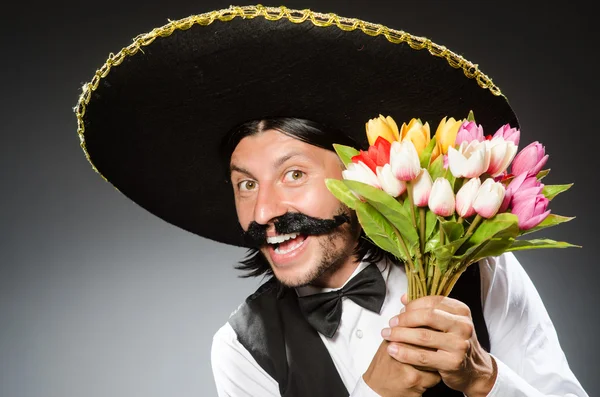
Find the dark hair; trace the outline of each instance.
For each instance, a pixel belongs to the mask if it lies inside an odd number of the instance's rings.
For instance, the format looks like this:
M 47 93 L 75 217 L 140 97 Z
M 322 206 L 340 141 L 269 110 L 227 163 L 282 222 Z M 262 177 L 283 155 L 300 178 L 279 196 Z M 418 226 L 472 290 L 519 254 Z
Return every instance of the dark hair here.
M 309 120 L 296 118 L 268 118 L 246 122 L 231 129 L 222 140 L 220 149 L 224 169 L 227 174 L 227 179 L 229 183 L 230 162 L 231 156 L 236 147 L 243 138 L 255 135 L 271 129 L 279 131 L 284 134 L 309 144 L 328 150 L 334 151 L 333 143 L 359 148 L 358 143 L 352 138 L 338 130 Z M 250 247 L 245 258 L 235 268 L 247 272 L 240 277 L 246 278 L 273 274 L 271 267 L 260 251 Z M 399 262 L 394 256 L 376 245 L 361 231 L 360 238 L 354 253 L 357 260 L 365 260 L 371 263 L 376 263 L 386 258 L 394 263 Z

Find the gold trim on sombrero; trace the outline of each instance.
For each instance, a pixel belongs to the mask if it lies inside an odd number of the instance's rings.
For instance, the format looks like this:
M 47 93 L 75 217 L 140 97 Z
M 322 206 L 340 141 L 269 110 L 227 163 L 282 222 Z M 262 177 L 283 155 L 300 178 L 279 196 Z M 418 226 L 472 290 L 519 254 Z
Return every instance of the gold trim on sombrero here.
M 433 56 L 445 58 L 450 66 L 462 69 L 466 77 L 475 78 L 479 86 L 497 96 L 503 96 L 500 90 L 489 77 L 480 71 L 477 65 L 470 62 L 443 46 L 436 44 L 424 37 L 415 36 L 403 31 L 391 29 L 382 25 L 363 21 L 358 19 L 341 17 L 332 13 L 325 14 L 314 12 L 308 9 L 300 10 L 289 9 L 284 6 L 276 7 L 265 7 L 261 5 L 255 6 L 232 6 L 228 8 L 197 15 L 193 15 L 179 20 L 172 21 L 147 33 L 136 36 L 130 45 L 120 50 L 116 55 L 111 53 L 103 66 L 97 70 L 92 80 L 84 85 L 75 109 L 78 125 L 78 133 L 80 140 L 80 145 L 93 169 L 106 181 L 108 181 L 93 164 L 85 145 L 85 131 L 83 118 L 92 93 L 98 87 L 100 80 L 108 74 L 113 66 L 117 66 L 122 63 L 126 56 L 132 56 L 159 37 L 169 37 L 176 29 L 187 30 L 196 24 L 203 25 L 208 25 L 217 20 L 227 22 L 237 17 L 248 18 L 253 18 L 261 16 L 268 20 L 274 21 L 285 18 L 294 23 L 302 23 L 309 19 L 315 26 L 322 27 L 337 26 L 340 30 L 349 31 L 359 29 L 366 34 L 372 36 L 382 35 L 393 44 L 406 43 L 415 50 L 427 49 Z

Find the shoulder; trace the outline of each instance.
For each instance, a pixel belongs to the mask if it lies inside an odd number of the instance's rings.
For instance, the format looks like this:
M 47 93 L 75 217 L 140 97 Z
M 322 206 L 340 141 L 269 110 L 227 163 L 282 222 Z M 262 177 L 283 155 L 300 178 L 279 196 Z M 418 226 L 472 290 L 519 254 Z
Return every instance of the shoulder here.
M 499 256 L 485 258 L 479 261 L 480 275 L 481 279 L 482 303 L 485 307 L 487 301 L 502 297 L 515 301 L 521 302 L 523 298 L 531 297 L 537 299 L 539 297 L 531 279 L 515 255 L 511 252 L 506 252 Z

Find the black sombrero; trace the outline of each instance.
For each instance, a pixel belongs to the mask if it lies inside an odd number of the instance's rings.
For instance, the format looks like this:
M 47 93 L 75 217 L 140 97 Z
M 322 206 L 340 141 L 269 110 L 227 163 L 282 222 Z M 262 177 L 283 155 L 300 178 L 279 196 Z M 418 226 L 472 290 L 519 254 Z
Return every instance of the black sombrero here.
M 455 53 L 424 38 L 364 21 L 304 10 L 263 7 L 259 5 L 227 8 L 174 21 L 135 38 L 131 44 L 109 58 L 84 87 L 76 108 L 81 145 L 94 170 L 130 199 L 162 219 L 197 235 L 228 244 L 243 246 L 231 188 L 220 169 L 218 146 L 223 135 L 233 127 L 246 121 L 268 117 L 293 117 L 309 119 L 345 132 L 367 147 L 364 123 L 380 114 L 390 115 L 399 123 L 418 117 L 434 126 L 445 116 L 463 118 L 472 110 L 486 131 L 494 131 L 507 122 L 518 128 L 517 119 L 505 98 L 491 80 L 474 65 Z

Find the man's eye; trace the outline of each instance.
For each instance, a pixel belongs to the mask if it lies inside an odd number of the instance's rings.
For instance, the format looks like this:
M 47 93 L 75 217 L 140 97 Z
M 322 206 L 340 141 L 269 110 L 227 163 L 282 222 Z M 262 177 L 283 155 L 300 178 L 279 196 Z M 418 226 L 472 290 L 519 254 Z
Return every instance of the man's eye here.
M 238 185 L 239 190 L 244 191 L 250 191 L 256 189 L 257 185 L 256 181 L 246 180 L 245 181 L 239 182 Z
M 288 181 L 294 181 L 299 180 L 306 174 L 302 171 L 298 170 L 292 170 L 288 172 L 287 172 L 285 176 L 285 179 Z

